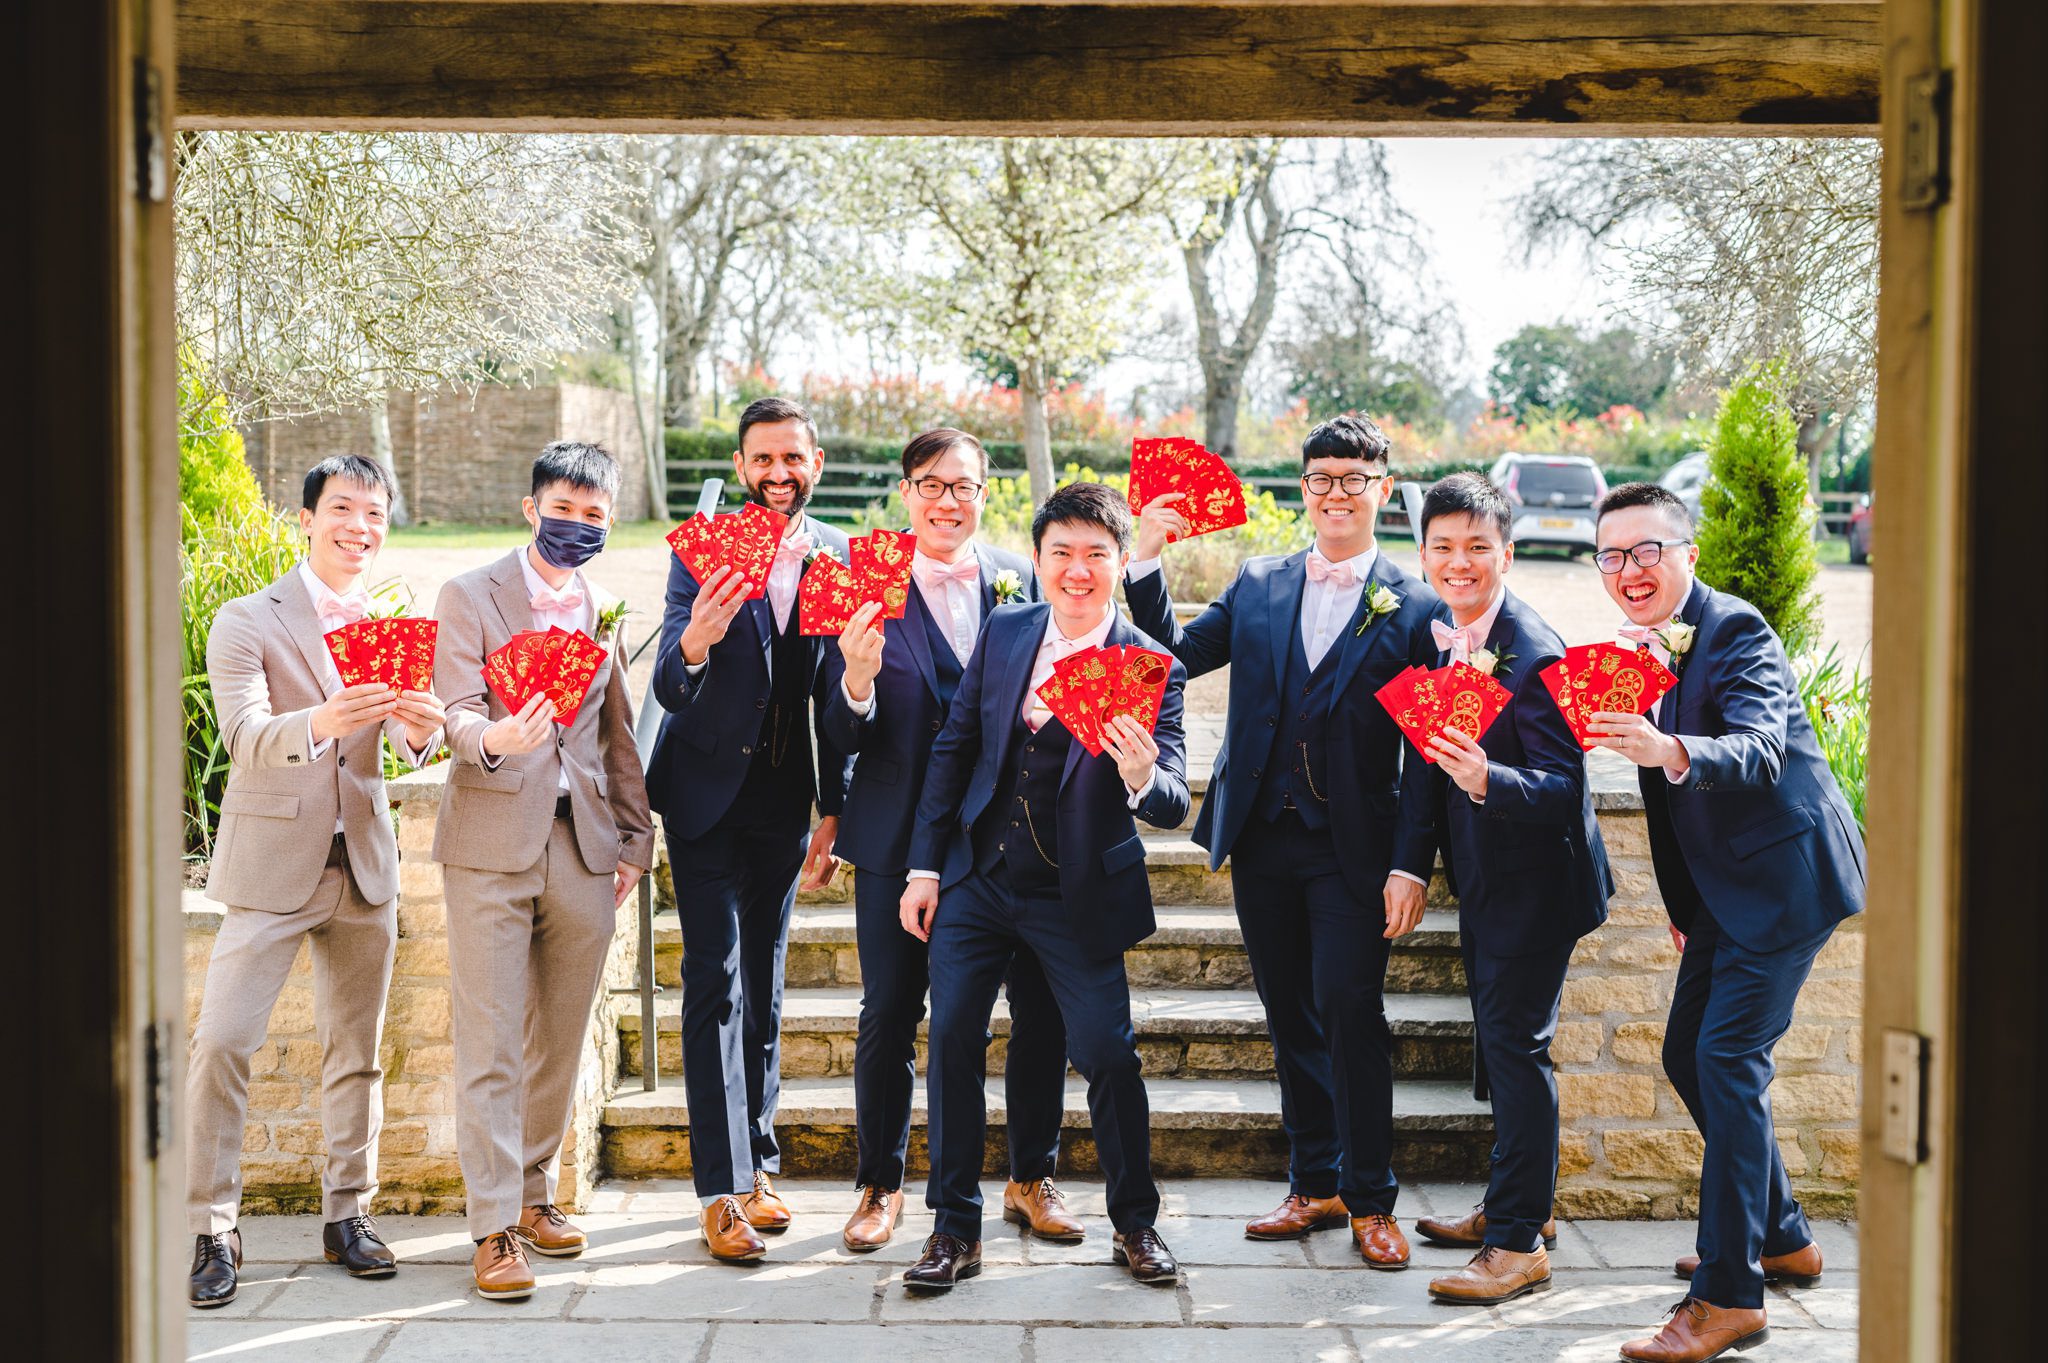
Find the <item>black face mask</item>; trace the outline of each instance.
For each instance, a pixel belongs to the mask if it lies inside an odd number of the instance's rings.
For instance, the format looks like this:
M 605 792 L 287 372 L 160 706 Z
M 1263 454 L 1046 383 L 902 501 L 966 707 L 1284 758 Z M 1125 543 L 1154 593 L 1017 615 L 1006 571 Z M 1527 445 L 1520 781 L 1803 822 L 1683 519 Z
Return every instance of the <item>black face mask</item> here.
M 541 516 L 535 529 L 534 543 L 542 559 L 556 568 L 573 570 L 582 566 L 604 548 L 607 536 L 607 527 L 570 519 Z

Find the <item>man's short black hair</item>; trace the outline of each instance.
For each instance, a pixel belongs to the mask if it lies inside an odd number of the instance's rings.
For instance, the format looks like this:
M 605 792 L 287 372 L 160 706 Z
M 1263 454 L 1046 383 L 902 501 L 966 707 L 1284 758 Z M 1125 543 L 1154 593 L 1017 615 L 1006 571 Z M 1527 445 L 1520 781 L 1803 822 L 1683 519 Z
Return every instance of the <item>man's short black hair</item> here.
M 387 507 L 396 499 L 397 489 L 390 472 L 379 462 L 363 456 L 350 454 L 329 457 L 315 465 L 305 476 L 302 491 L 302 506 L 309 511 L 316 511 L 327 481 L 337 477 L 365 488 L 383 491 Z
M 818 435 L 816 425 L 807 410 L 800 404 L 790 399 L 779 397 L 761 397 L 748 404 L 740 416 L 737 429 L 737 446 L 743 452 L 746 434 L 752 426 L 763 424 L 775 424 L 788 421 L 800 421 L 808 434 L 813 451 L 818 447 Z
M 532 466 L 531 495 L 537 499 L 544 488 L 555 483 L 565 483 L 575 488 L 604 494 L 607 498 L 616 500 L 620 485 L 620 473 L 614 458 L 599 444 L 572 441 L 555 441 L 544 447 Z
M 986 483 L 989 467 L 987 453 L 980 439 L 960 429 L 941 427 L 927 430 L 918 434 L 904 447 L 901 458 L 903 478 L 908 481 L 916 478 L 921 470 L 958 446 L 970 449 L 980 462 L 980 477 Z
M 1129 552 L 1132 532 L 1132 517 L 1125 498 L 1104 484 L 1088 481 L 1079 481 L 1059 487 L 1036 509 L 1031 526 L 1033 549 L 1038 550 L 1047 526 L 1056 523 L 1074 523 L 1098 526 L 1111 534 L 1121 552 Z
M 1672 491 L 1658 483 L 1643 481 L 1622 484 L 1609 491 L 1599 504 L 1596 521 L 1611 513 L 1638 507 L 1653 507 L 1663 509 L 1684 537 L 1691 537 L 1695 529 L 1693 517 L 1683 501 Z
M 1507 498 L 1489 478 L 1477 472 L 1466 471 L 1452 474 L 1434 483 L 1425 496 L 1421 512 L 1421 534 L 1426 544 L 1431 522 L 1439 516 L 1467 514 L 1475 523 L 1490 524 L 1497 529 L 1503 545 L 1512 541 L 1513 509 Z
M 1345 414 L 1327 420 L 1313 428 L 1303 441 L 1302 454 L 1304 469 L 1315 458 L 1357 459 L 1372 464 L 1384 464 L 1390 455 L 1391 441 L 1370 418 L 1355 414 Z

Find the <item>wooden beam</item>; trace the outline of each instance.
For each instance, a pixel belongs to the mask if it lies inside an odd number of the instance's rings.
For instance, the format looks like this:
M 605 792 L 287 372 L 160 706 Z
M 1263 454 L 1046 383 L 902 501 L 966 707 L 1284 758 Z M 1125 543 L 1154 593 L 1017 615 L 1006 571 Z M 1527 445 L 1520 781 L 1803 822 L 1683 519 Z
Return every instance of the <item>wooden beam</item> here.
M 1716 3 L 1670 0 L 1631 4 L 1406 3 L 929 4 L 908 0 L 791 4 L 520 0 L 177 0 L 181 125 L 196 128 L 1044 134 L 1551 134 L 1738 133 L 1875 134 L 1878 108 L 1880 2 Z

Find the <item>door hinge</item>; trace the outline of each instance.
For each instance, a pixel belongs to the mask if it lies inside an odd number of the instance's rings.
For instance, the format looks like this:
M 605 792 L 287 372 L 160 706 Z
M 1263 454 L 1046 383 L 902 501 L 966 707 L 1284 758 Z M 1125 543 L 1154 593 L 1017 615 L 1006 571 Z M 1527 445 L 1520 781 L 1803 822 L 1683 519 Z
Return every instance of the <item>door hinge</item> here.
M 169 1143 L 172 1126 L 168 1069 L 165 1051 L 170 1029 L 167 1023 L 155 1020 L 146 1027 L 144 1037 L 144 1067 L 145 1139 L 147 1159 L 158 1160 Z
M 136 57 L 133 64 L 132 110 L 136 197 L 144 202 L 161 204 L 167 198 L 168 190 L 161 72 L 143 57 Z
M 1919 1164 L 1927 1158 L 1924 1122 L 1928 1041 L 1923 1035 L 1898 1029 L 1886 1029 L 1883 1035 L 1882 1067 L 1883 1107 L 1880 1148 L 1886 1157 L 1908 1164 Z
M 1904 84 L 1904 114 L 1900 150 L 1901 165 L 1900 190 L 1901 205 L 1908 210 L 1933 210 L 1947 201 L 1949 193 L 1948 147 L 1952 100 L 1950 74 L 1944 71 L 1912 76 Z

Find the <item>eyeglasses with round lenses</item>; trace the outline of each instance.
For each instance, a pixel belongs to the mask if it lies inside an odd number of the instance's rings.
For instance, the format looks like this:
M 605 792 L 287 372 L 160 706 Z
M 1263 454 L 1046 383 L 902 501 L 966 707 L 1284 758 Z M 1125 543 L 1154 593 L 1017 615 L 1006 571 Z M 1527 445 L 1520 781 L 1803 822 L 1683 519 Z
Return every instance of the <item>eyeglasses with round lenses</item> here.
M 1390 474 L 1374 475 L 1352 473 L 1336 476 L 1321 472 L 1305 474 L 1302 479 L 1305 488 L 1316 496 L 1327 495 L 1338 486 L 1347 494 L 1361 495 L 1377 482 L 1391 476 Z
M 1625 560 L 1631 560 L 1638 566 L 1645 569 L 1655 567 L 1660 563 L 1665 549 L 1692 543 L 1687 539 L 1645 541 L 1625 549 L 1617 548 L 1601 550 L 1593 554 L 1593 561 L 1601 572 L 1610 575 L 1621 573 Z
M 985 489 L 981 483 L 966 479 L 950 481 L 934 477 L 922 477 L 911 481 L 911 486 L 922 499 L 934 501 L 939 500 L 950 490 L 954 498 L 962 503 L 976 501 Z

